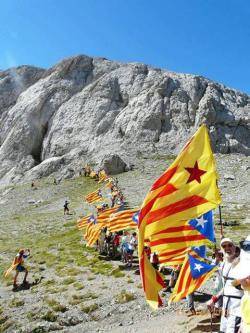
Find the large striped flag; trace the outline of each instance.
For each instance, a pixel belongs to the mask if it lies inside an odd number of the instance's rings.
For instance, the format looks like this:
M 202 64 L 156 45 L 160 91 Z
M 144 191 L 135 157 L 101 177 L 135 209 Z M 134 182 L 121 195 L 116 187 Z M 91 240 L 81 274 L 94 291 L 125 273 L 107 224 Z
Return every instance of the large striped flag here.
M 145 256 L 143 256 L 144 248 L 144 238 L 149 239 L 160 232 L 164 232 L 167 228 L 184 227 L 187 220 L 197 218 L 220 204 L 221 200 L 217 184 L 217 175 L 215 163 L 212 152 L 208 132 L 206 126 L 202 125 L 188 142 L 172 164 L 154 184 L 144 200 L 139 215 L 139 233 L 138 252 L 140 260 L 140 268 L 142 280 L 147 280 L 144 275 L 153 274 L 153 270 L 143 271 Z M 159 303 L 155 293 L 153 299 L 147 299 L 147 288 L 159 290 L 159 280 L 153 279 L 151 275 L 151 284 L 143 285 L 147 300 L 153 308 L 157 308 Z
M 97 190 L 88 194 L 85 198 L 85 200 L 89 203 L 97 202 L 98 201 L 102 200 L 102 193 L 100 189 L 97 189 Z
M 183 264 L 177 281 L 172 294 L 168 302 L 176 302 L 180 300 L 193 292 L 201 287 L 201 285 L 205 283 L 214 272 L 217 268 L 217 266 L 213 264 L 208 264 L 201 258 L 197 256 L 199 255 L 190 253 L 186 255 L 186 258 Z
M 133 208 L 135 209 L 131 209 L 117 212 L 110 215 L 109 222 L 107 226 L 110 232 L 116 232 L 121 230 L 130 229 L 137 229 L 137 224 L 133 219 L 134 215 L 138 212 L 138 208 Z
M 91 246 L 90 247 L 94 245 L 98 239 L 100 235 L 101 229 L 107 226 L 109 222 L 110 214 L 114 213 L 115 212 L 119 209 L 119 206 L 114 207 L 109 209 L 107 209 L 99 215 L 98 215 L 96 220 L 88 224 L 84 237 L 87 242 L 87 246 Z

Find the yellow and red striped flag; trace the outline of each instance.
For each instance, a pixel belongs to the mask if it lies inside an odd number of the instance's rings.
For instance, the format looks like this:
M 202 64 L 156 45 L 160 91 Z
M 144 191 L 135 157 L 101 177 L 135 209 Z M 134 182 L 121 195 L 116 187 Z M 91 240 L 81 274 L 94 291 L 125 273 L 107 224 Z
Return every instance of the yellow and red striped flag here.
M 209 278 L 214 272 L 217 268 L 217 266 L 206 263 L 204 259 L 200 258 L 197 254 L 191 252 L 187 254 L 182 266 L 180 273 L 172 294 L 168 302 L 176 302 L 180 300 L 193 292 L 201 287 Z
M 103 199 L 102 194 L 100 189 L 97 189 L 97 190 L 88 194 L 85 198 L 85 200 L 89 203 L 91 203 L 99 201 Z
M 217 174 L 207 129 L 203 124 L 189 141 L 173 163 L 153 185 L 143 202 L 139 216 L 139 233 L 138 252 L 140 260 L 140 267 L 142 279 L 146 272 L 143 272 L 144 262 L 143 264 L 144 240 L 145 238 L 150 239 L 153 235 L 172 227 L 185 225 L 186 221 L 197 217 L 220 205 L 221 200 L 217 184 Z M 150 288 L 159 289 L 159 282 L 151 278 L 152 282 Z M 148 300 L 155 309 L 158 305 L 158 298 Z M 147 298 L 147 291 L 145 291 Z
M 89 220 L 92 216 L 93 215 L 90 215 L 86 216 L 81 219 L 77 221 L 77 226 L 79 230 L 81 230 L 85 228 L 86 228 L 86 227 L 90 221 Z
M 85 238 L 87 242 L 87 246 L 91 247 L 92 246 L 95 244 L 99 237 L 102 227 L 104 227 L 105 226 L 101 224 L 97 224 L 91 223 L 91 224 L 88 229 L 87 234 L 86 233 Z
M 184 262 L 187 252 L 191 249 L 190 248 L 183 248 L 175 250 L 172 250 L 172 251 L 168 249 L 167 251 L 159 253 L 158 255 L 159 263 L 164 266 L 176 266 L 181 264 Z M 154 251 L 152 252 L 156 252 L 158 251 Z
M 118 210 L 120 206 L 117 206 L 109 209 L 107 209 L 98 216 L 96 221 L 89 223 L 86 229 L 86 233 L 85 233 L 84 237 L 87 242 L 87 246 L 93 246 L 99 238 L 100 234 L 102 228 L 107 226 L 109 222 L 110 215 Z
M 105 170 L 101 170 L 98 175 L 99 175 L 99 179 L 98 183 L 100 183 L 106 181 L 108 179 L 108 175 L 106 174 Z
M 167 228 L 163 230 L 156 233 L 150 237 L 150 242 L 149 246 L 150 246 L 152 252 L 156 252 L 160 254 L 164 251 L 165 253 L 168 249 L 170 251 L 178 249 L 186 248 L 186 249 L 192 246 L 198 246 L 206 244 L 211 244 L 211 241 L 203 234 L 193 227 L 193 226 L 186 224 L 178 226 Z M 184 221 L 179 221 L 183 224 Z
M 138 225 L 137 224 L 133 219 L 133 217 L 135 214 L 140 209 L 136 208 L 133 208 L 135 209 L 131 209 L 117 212 L 110 215 L 109 221 L 107 226 L 110 232 L 115 232 L 126 229 L 130 228 L 131 229 L 137 229 Z

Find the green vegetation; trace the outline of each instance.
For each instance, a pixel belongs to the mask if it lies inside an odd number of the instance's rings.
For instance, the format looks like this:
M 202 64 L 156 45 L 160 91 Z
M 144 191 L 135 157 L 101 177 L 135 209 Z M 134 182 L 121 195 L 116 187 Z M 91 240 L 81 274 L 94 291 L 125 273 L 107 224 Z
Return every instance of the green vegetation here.
M 116 302 L 120 304 L 126 303 L 131 301 L 135 299 L 136 298 L 134 294 L 130 292 L 128 292 L 124 290 L 122 290 L 121 293 L 116 296 Z
M 125 275 L 125 273 L 121 271 L 119 267 L 114 269 L 110 272 L 110 275 L 114 276 L 116 278 L 124 277 Z
M 16 298 L 13 298 L 9 304 L 10 307 L 20 307 L 24 305 L 25 303 L 24 301 Z
M 52 311 L 47 311 L 42 317 L 43 320 L 51 322 L 55 322 L 57 319 L 57 315 Z
M 70 300 L 69 304 L 74 305 L 76 305 L 83 302 L 87 301 L 91 299 L 97 299 L 98 297 L 98 295 L 97 294 L 90 292 L 88 292 L 84 294 L 76 294 L 72 295 L 72 299 Z
M 73 285 L 76 290 L 81 290 L 85 287 L 84 286 L 83 284 L 79 282 L 75 282 Z
M 127 282 L 128 283 L 134 283 L 134 281 L 135 280 L 131 279 L 131 277 L 128 277 Z
M 93 311 L 97 310 L 99 306 L 97 305 L 99 304 L 94 303 L 93 304 L 87 305 L 83 305 L 82 304 L 81 309 L 83 312 L 88 314 L 93 312 Z
M 76 280 L 76 279 L 72 277 L 71 277 L 64 279 L 62 282 L 62 284 L 67 285 L 69 285 L 77 281 Z
M 56 312 L 66 312 L 68 310 L 66 306 L 61 304 L 57 301 L 53 299 L 46 299 L 46 303 Z

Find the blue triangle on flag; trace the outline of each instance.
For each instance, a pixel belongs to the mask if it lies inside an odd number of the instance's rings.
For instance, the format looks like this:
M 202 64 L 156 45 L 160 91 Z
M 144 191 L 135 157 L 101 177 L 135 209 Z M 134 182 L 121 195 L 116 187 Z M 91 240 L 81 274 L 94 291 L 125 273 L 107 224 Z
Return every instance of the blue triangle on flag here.
M 90 218 L 89 216 L 88 221 L 90 224 L 92 221 L 95 225 L 97 222 L 97 221 L 94 215 L 90 215 Z
M 132 220 L 137 224 L 139 223 L 139 211 L 137 212 L 132 216 Z
M 200 277 L 204 274 L 212 270 L 216 265 L 212 264 L 208 264 L 202 261 L 195 258 L 191 255 L 189 253 L 189 258 L 190 268 L 191 274 L 194 279 L 196 279 Z
M 203 246 L 192 247 L 192 250 L 196 252 L 200 257 L 205 258 L 206 256 L 206 247 L 205 245 L 201 245 Z
M 189 221 L 189 225 L 193 227 L 197 230 L 208 239 L 213 242 L 216 242 L 214 230 L 213 220 L 213 216 L 212 211 L 210 211 L 206 213 L 195 219 L 193 219 Z

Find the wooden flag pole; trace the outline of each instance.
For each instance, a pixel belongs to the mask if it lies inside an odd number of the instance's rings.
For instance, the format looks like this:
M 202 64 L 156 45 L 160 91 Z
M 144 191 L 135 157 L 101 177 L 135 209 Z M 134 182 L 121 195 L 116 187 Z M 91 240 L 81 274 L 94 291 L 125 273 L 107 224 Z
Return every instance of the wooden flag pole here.
M 219 211 L 220 225 L 220 233 L 221 239 L 223 236 L 223 229 L 222 216 L 221 209 L 221 205 L 219 205 Z

